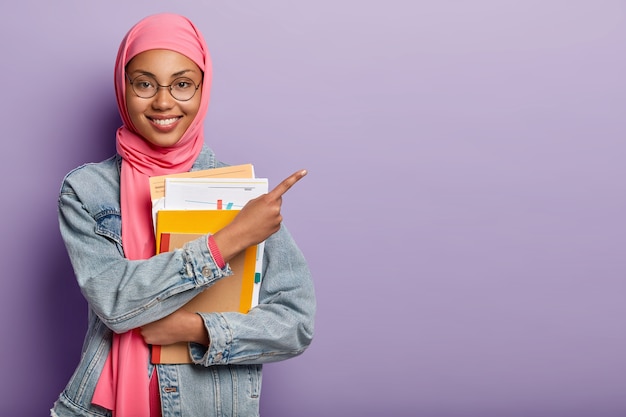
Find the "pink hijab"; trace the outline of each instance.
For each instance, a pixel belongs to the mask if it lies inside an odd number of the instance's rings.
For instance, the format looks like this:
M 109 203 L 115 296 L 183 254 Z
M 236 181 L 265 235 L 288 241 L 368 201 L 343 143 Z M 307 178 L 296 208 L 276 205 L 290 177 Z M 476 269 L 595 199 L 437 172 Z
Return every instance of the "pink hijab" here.
M 148 178 L 152 176 L 189 171 L 204 145 L 203 130 L 204 118 L 208 108 L 212 74 L 212 67 L 208 49 L 202 35 L 192 22 L 180 15 L 164 13 L 145 17 L 129 30 L 120 45 L 115 66 L 115 87 L 117 102 L 123 124 L 117 131 L 117 152 L 122 158 L 120 193 L 122 220 L 122 238 L 125 255 L 130 260 L 147 259 L 155 254 L 155 241 L 151 215 L 151 203 Z M 132 58 L 140 53 L 152 49 L 166 49 L 181 53 L 196 63 L 204 73 L 200 108 L 194 120 L 180 140 L 173 147 L 161 148 L 150 144 L 139 135 L 133 126 L 126 107 L 125 91 L 126 87 L 125 67 Z M 149 382 L 147 373 L 149 356 L 149 350 L 138 331 L 130 331 L 123 334 L 114 334 L 111 351 L 108 357 L 94 393 L 93 403 L 112 410 L 115 417 L 149 416 Z

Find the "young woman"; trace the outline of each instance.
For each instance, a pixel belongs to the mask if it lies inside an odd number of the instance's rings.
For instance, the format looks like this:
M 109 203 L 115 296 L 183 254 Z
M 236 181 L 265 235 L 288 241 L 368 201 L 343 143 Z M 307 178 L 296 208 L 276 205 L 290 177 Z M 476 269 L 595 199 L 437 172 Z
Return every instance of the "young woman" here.
M 281 222 L 282 195 L 307 173 L 303 171 L 296 172 L 267 194 L 249 202 L 226 228 L 190 242 L 181 250 L 156 255 L 148 177 L 225 166 L 204 143 L 203 122 L 208 107 L 212 73 L 210 57 L 203 37 L 190 20 L 175 14 L 157 14 L 144 19 L 131 28 L 120 45 L 115 67 L 115 89 L 123 124 L 116 133 L 117 154 L 104 162 L 82 165 L 68 174 L 62 184 L 59 199 L 60 228 L 79 285 L 89 305 L 88 328 L 79 365 L 51 412 L 51 416 L 112 416 L 120 417 L 183 416 L 258 416 L 262 364 L 287 359 L 302 353 L 311 342 L 316 301 L 308 268 L 304 257 Z M 263 277 L 258 306 L 246 313 L 192 313 L 180 308 L 197 294 L 231 273 L 228 261 L 242 250 L 265 240 Z M 186 341 L 194 364 L 176 365 L 152 365 L 149 344 L 164 344 Z

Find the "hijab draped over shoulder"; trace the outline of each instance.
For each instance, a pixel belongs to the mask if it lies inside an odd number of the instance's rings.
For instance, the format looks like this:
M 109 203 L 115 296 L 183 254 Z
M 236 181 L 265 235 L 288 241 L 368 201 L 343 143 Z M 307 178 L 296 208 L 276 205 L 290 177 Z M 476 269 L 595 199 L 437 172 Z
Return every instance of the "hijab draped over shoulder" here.
M 155 243 L 149 186 L 149 176 L 189 171 L 204 145 L 203 128 L 204 118 L 208 108 L 212 75 L 210 55 L 203 36 L 191 21 L 177 14 L 163 13 L 147 17 L 131 28 L 121 42 L 116 60 L 114 78 L 117 103 L 123 124 L 116 132 L 116 151 L 122 158 L 120 193 L 122 224 L 122 240 L 125 257 L 132 260 L 148 259 L 155 254 Z M 143 139 L 132 124 L 126 105 L 126 66 L 137 54 L 154 49 L 164 49 L 181 53 L 194 62 L 203 72 L 200 107 L 195 119 L 177 143 L 170 147 L 158 147 Z M 136 330 L 119 335 L 114 333 L 112 347 L 94 394 L 93 402 L 113 411 L 115 417 L 149 415 L 149 382 L 147 373 L 149 356 L 148 347 Z

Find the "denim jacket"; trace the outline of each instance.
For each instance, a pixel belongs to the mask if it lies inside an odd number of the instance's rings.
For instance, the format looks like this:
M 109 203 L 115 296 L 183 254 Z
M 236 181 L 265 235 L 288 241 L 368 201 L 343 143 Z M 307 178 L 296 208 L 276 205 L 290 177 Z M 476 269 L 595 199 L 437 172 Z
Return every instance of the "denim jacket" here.
M 89 305 L 88 326 L 79 363 L 73 375 L 51 411 L 51 416 L 111 416 L 110 411 L 91 404 L 94 389 L 110 349 L 113 332 L 122 333 L 162 318 L 178 309 L 201 291 L 229 274 L 229 268 L 220 269 L 213 260 L 205 237 L 189 242 L 183 249 L 157 255 L 147 260 L 131 261 L 124 257 L 121 237 L 120 194 L 120 156 L 115 156 L 103 162 L 83 165 L 70 172 L 63 181 L 58 202 L 60 229 L 80 288 Z M 247 314 L 233 313 L 201 313 L 210 338 L 210 347 L 190 343 L 188 348 L 195 364 L 179 365 L 146 365 L 150 374 L 158 368 L 163 417 L 234 416 L 254 417 L 259 415 L 262 364 L 287 359 L 303 353 L 312 340 L 315 309 L 314 289 L 306 261 L 285 227 L 281 226 L 280 230 L 266 240 L 259 304 Z M 192 171 L 223 166 L 206 146 L 194 164 Z

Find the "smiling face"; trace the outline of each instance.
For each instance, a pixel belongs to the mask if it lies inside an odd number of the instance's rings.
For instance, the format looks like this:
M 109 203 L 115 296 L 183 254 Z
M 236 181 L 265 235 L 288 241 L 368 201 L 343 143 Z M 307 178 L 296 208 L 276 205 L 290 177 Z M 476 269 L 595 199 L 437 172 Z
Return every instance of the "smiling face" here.
M 138 76 L 141 81 L 146 76 L 150 77 L 162 86 L 168 86 L 176 80 L 178 87 L 180 77 L 190 78 L 198 87 L 202 84 L 202 72 L 196 64 L 184 55 L 170 50 L 148 50 L 137 55 L 129 62 L 126 68 L 126 87 L 125 94 L 127 110 L 133 125 L 139 134 L 147 141 L 154 145 L 162 147 L 170 147 L 177 143 L 191 124 L 198 112 L 201 102 L 201 86 L 189 101 L 179 101 L 172 96 L 168 87 L 160 87 L 152 98 L 140 98 L 133 89 L 130 80 L 139 88 L 136 81 Z

